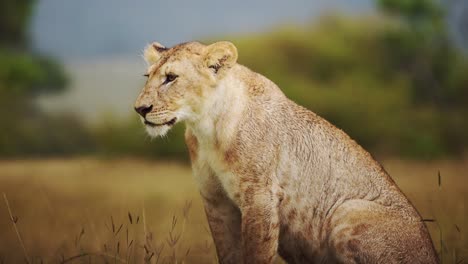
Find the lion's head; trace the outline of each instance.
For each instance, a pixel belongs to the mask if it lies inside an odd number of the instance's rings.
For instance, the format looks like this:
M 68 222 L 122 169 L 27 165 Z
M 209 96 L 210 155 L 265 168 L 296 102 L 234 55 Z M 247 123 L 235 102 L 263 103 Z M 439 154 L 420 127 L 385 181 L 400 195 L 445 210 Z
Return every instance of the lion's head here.
M 195 119 L 212 91 L 225 74 L 237 62 L 237 49 L 231 42 L 218 42 L 208 46 L 195 42 L 181 44 L 168 49 L 156 42 L 147 46 L 144 52 L 144 57 L 149 66 L 145 75 L 148 79 L 135 104 L 135 110 L 139 113 L 148 133 L 152 136 L 164 135 L 175 123 L 186 120 Z

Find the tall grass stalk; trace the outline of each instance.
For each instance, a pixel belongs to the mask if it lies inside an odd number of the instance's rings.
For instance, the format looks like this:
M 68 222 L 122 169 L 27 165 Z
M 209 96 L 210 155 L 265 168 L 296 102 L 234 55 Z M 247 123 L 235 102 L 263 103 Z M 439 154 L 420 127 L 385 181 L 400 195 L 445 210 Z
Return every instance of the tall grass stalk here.
M 17 225 L 18 218 L 13 216 L 12 211 L 7 198 L 6 194 L 3 191 L 3 197 L 7 208 L 9 213 L 10 219 L 11 220 L 15 231 L 19 242 L 22 248 L 24 255 L 26 263 L 30 264 L 30 260 L 29 255 L 25 246 Z

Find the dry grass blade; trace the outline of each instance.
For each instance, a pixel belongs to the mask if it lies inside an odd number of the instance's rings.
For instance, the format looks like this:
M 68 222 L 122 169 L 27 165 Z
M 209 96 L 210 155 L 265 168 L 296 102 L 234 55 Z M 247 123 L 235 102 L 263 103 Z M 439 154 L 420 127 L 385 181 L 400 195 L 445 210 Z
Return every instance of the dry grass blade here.
M 438 172 L 438 186 L 441 187 L 441 178 L 440 169 Z
M 186 252 L 185 255 L 184 259 L 185 257 L 186 259 L 189 254 L 191 249 L 191 248 L 189 247 Z
M 147 230 L 146 225 L 145 207 L 145 204 L 143 199 L 142 201 L 142 212 L 143 222 L 144 240 L 144 244 L 145 242 L 144 249 L 145 249 L 144 256 L 147 256 L 148 252 L 146 245 L 148 238 Z M 144 257 L 143 259 L 145 262 L 146 258 L 146 257 Z M 139 219 L 140 218 L 137 218 L 137 222 Z
M 166 240 L 167 244 L 171 247 L 175 247 L 175 246 L 178 242 L 180 238 L 180 233 L 179 235 L 175 235 L 171 233 L 173 232 L 169 232 L 169 236 Z
M 162 253 L 164 249 L 165 244 L 162 242 L 160 246 L 156 248 L 155 253 L 156 251 L 156 264 L 158 264 L 159 261 Z
M 123 224 L 121 224 L 115 233 L 115 236 L 117 236 L 121 230 L 123 226 Z
M 174 230 L 177 223 L 177 217 L 174 215 L 173 214 L 171 229 Z
M 175 234 L 175 231 L 177 223 L 177 218 L 174 214 L 172 218 L 171 229 L 168 234 L 169 235 L 166 239 L 167 244 L 172 248 L 174 248 L 178 242 L 181 237 L 182 233 L 178 234 Z
M 129 260 L 131 255 L 131 251 L 133 243 L 134 240 L 132 239 L 129 243 L 127 242 L 126 254 L 126 258 L 125 258 L 128 263 Z
M 150 261 L 152 257 L 154 254 L 154 252 L 151 252 L 145 244 L 144 247 L 143 246 L 145 252 L 144 257 L 144 263 L 151 263 Z
M 97 252 L 98 253 L 83 253 L 67 258 L 65 258 L 62 254 L 62 260 L 59 262 L 62 264 L 72 262 L 81 258 L 88 256 L 98 256 L 106 258 L 110 258 L 115 260 L 117 263 L 117 261 L 121 263 L 127 263 L 127 261 L 117 256 L 113 256 L 109 254 L 105 253 L 101 253 Z
M 61 259 L 63 260 L 59 263 L 63 264 L 68 262 L 72 262 L 74 260 L 78 259 L 82 257 L 88 256 L 90 254 L 86 253 L 81 253 L 83 254 L 80 254 L 70 257 L 66 259 Z
M 147 261 L 150 262 L 151 262 L 151 260 L 155 253 L 153 251 L 150 256 L 149 256 Z
M 130 212 L 128 212 L 128 216 L 130 224 L 133 224 L 133 218 Z
M 17 226 L 18 218 L 13 216 L 9 203 L 7 197 L 5 193 L 3 193 L 4 200 L 8 210 L 10 218 L 12 222 L 19 242 L 22 248 L 26 262 L 26 263 L 30 263 L 29 255 L 23 242 L 23 240 L 20 234 L 19 230 Z
M 78 247 L 78 244 L 79 246 L 81 240 L 85 233 L 85 229 L 83 228 L 82 228 L 80 233 L 76 239 L 75 242 L 75 246 Z
M 112 231 L 112 233 L 115 233 L 115 226 L 112 215 L 111 217 Z

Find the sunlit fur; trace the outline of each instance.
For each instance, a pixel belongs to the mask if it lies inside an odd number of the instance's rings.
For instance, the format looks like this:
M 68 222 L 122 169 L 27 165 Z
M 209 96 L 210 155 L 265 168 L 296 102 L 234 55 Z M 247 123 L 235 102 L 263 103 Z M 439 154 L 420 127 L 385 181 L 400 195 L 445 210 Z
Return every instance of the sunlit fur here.
M 343 132 L 319 116 L 289 100 L 273 82 L 237 63 L 237 50 L 232 43 L 220 42 L 207 46 L 193 42 L 175 46 L 166 50 L 154 48 L 147 57 L 149 78 L 134 106 L 154 105 L 146 120 L 155 123 L 163 123 L 175 117 L 186 124 L 185 140 L 189 150 L 195 180 L 199 187 L 220 263 L 273 263 L 277 252 L 289 263 L 437 263 L 437 258 L 428 232 L 420 216 L 381 166 L 363 149 Z M 171 126 L 147 127 L 150 136 L 164 135 Z M 167 72 L 180 76 L 171 84 L 163 84 Z

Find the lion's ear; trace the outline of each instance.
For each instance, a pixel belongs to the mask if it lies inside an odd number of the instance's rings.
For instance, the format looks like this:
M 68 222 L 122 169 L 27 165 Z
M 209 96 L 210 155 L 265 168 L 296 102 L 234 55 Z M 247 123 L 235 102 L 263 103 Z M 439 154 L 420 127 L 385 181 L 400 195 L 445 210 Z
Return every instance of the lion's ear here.
M 217 42 L 208 46 L 206 50 L 205 60 L 207 67 L 214 69 L 216 73 L 222 68 L 227 68 L 231 67 L 236 63 L 238 56 L 237 49 L 233 43 L 225 41 L 220 41 L 222 42 Z
M 162 52 L 166 51 L 168 49 L 164 47 L 164 46 L 157 42 L 153 42 L 152 44 L 147 45 L 144 51 L 144 58 L 149 65 L 152 65 L 156 63 L 161 57 Z

